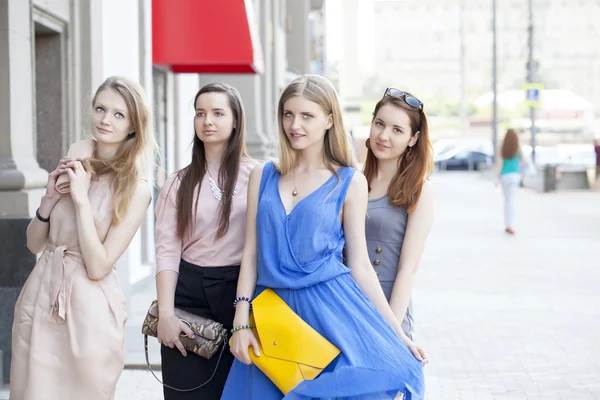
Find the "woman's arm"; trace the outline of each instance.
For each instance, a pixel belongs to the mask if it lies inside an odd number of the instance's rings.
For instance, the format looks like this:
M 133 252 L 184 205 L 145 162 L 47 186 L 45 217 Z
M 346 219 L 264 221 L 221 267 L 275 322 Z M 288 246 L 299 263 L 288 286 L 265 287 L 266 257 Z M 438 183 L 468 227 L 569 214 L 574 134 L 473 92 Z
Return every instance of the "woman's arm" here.
M 180 181 L 177 172 L 168 177 L 162 188 L 156 200 L 155 213 L 156 217 L 155 230 L 156 274 L 156 280 L 158 300 L 158 305 L 161 316 L 169 316 L 174 315 L 174 300 L 175 290 L 178 278 L 179 266 L 183 251 L 183 240 L 178 236 L 177 223 L 177 196 Z M 192 211 L 192 215 L 196 214 Z
M 156 201 L 155 212 L 156 216 L 155 233 L 157 271 L 156 275 L 157 297 L 159 313 L 159 320 L 157 328 L 157 339 L 159 343 L 171 348 L 177 347 L 183 356 L 187 356 L 187 352 L 183 346 L 180 337 L 182 331 L 189 337 L 193 339 L 193 331 L 175 315 L 175 296 L 176 288 L 179 277 L 179 266 L 183 251 L 183 240 L 177 235 L 177 193 L 179 189 L 179 182 L 178 173 L 174 173 L 166 180 Z
M 236 296 L 252 298 L 255 291 L 257 278 L 257 245 L 256 222 L 259 192 L 263 169 L 263 165 L 259 165 L 251 171 L 248 186 L 246 223 L 245 241 L 242 256 L 240 271 L 237 288 Z M 237 304 L 234 321 L 234 326 L 243 325 L 248 324 L 249 314 L 249 303 L 242 301 Z
M 60 199 L 61 195 L 56 189 L 56 180 L 63 174 L 67 174 L 67 165 L 77 158 L 88 157 L 92 155 L 95 143 L 92 139 L 84 139 L 71 145 L 66 157 L 60 160 L 56 169 L 49 174 L 45 195 L 42 198 L 38 212 L 42 218 L 49 218 L 54 207 Z M 49 223 L 40 221 L 35 216 L 27 228 L 27 247 L 34 255 L 44 250 L 45 245 L 48 239 L 49 229 Z
M 397 332 L 401 332 L 401 327 L 388 304 L 387 300 L 368 257 L 365 232 L 365 222 L 368 199 L 368 191 L 366 179 L 363 175 L 356 173 L 352 179 L 346 197 L 343 213 L 343 222 L 346 245 L 347 264 L 351 271 L 352 276 L 383 317 Z
M 60 195 L 54 188 L 57 177 L 60 175 L 61 171 L 66 172 L 65 165 L 71 160 L 63 159 L 59 163 L 58 168 L 49 174 L 47 185 L 46 192 L 42 198 L 38 212 L 42 218 L 50 218 L 50 215 L 53 209 L 60 199 Z M 27 244 L 28 249 L 34 254 L 37 254 L 44 250 L 49 234 L 49 222 L 42 222 L 36 217 L 34 217 L 28 226 L 26 234 Z
M 369 260 L 365 234 L 365 222 L 368 199 L 368 192 L 367 181 L 363 174 L 356 173 L 353 177 L 344 203 L 343 218 L 344 231 L 346 242 L 347 265 L 351 270 L 351 275 L 382 316 L 388 322 L 398 335 L 409 347 L 417 359 L 423 362 L 424 358 L 418 348 L 403 332 L 400 323 L 396 318 L 389 305 L 374 270 L 371 265 Z
M 116 262 L 126 250 L 142 222 L 145 213 L 151 201 L 151 191 L 147 183 L 140 181 L 130 202 L 128 210 L 119 224 L 111 227 L 104 242 L 100 241 L 96 229 L 88 196 L 90 173 L 86 172 L 78 160 L 71 168 L 67 170 L 70 178 L 71 193 L 76 209 L 78 237 L 80 249 L 86 266 L 88 277 L 93 280 L 101 280 L 112 271 Z
M 398 267 L 397 275 L 394 283 L 390 300 L 390 306 L 398 321 L 402 321 L 405 317 L 409 302 L 412 295 L 414 281 L 425 246 L 427 238 L 431 230 L 434 217 L 434 208 L 433 191 L 430 183 L 426 182 L 423 186 L 417 206 L 413 212 L 409 215 Z
M 175 308 L 174 304 L 176 288 L 179 276 L 177 271 L 169 270 L 164 270 L 157 273 L 156 277 L 157 293 L 158 299 L 159 319 L 157 329 L 157 339 L 159 343 L 171 348 L 177 347 L 183 356 L 186 357 L 187 353 L 180 338 L 181 331 L 191 338 L 195 337 L 193 331 L 180 319 L 175 314 Z
M 494 169 L 495 175 L 496 180 L 498 180 L 500 176 L 500 174 L 502 167 L 503 163 L 503 159 L 501 155 L 500 155 L 498 151 L 496 154 L 495 167 Z
M 256 221 L 261 179 L 264 165 L 260 164 L 251 171 L 248 186 L 247 207 L 245 241 L 243 250 L 239 277 L 237 287 L 237 297 L 245 297 L 252 298 L 256 288 L 257 276 L 257 244 Z M 260 355 L 257 341 L 252 332 L 248 328 L 235 332 L 232 338 L 232 342 L 231 351 L 237 359 L 247 365 L 251 364 L 251 360 L 248 354 L 248 349 L 251 345 L 256 356 Z M 233 327 L 245 325 L 249 324 L 249 312 L 250 304 L 245 301 L 239 301 L 236 306 Z

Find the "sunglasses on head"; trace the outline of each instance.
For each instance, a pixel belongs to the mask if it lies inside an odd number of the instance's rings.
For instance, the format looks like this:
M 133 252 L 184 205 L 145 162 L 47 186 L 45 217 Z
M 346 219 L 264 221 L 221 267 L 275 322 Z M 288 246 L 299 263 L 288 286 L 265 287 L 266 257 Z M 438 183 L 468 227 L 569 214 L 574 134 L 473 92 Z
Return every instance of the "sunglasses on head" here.
M 414 108 L 424 107 L 424 104 L 418 99 L 413 96 L 409 95 L 398 89 L 392 88 L 387 88 L 384 94 L 384 96 L 400 97 L 404 99 L 405 103 Z

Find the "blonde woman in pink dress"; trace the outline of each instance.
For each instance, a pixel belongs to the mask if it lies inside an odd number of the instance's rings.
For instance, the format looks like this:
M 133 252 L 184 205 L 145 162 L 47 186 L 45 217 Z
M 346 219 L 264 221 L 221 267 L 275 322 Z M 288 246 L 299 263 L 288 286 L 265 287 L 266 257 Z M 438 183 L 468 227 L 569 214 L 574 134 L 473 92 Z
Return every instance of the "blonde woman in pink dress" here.
M 27 230 L 27 246 L 33 254 L 42 253 L 26 282 L 16 303 L 13 327 L 10 392 L 12 400 L 112 400 L 124 363 L 124 332 L 126 317 L 125 301 L 113 266 L 127 248 L 139 227 L 151 200 L 151 187 L 142 178 L 143 160 L 155 150 L 155 139 L 149 127 L 150 116 L 141 87 L 121 77 L 109 77 L 98 89 L 93 99 L 91 114 L 91 131 L 93 138 L 73 144 L 66 158 L 61 159 L 56 169 L 49 174 L 48 183 L 41 204 Z M 56 189 L 62 183 L 68 186 L 67 190 Z

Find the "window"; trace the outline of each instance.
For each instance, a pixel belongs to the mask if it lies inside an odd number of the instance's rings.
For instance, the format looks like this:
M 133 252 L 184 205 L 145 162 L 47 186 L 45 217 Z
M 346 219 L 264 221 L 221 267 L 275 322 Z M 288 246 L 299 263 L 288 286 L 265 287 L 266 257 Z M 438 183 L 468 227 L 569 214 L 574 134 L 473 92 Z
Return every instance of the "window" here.
M 66 24 L 62 24 L 55 21 L 42 9 L 34 8 L 33 16 L 34 20 L 34 49 L 35 109 L 35 133 L 34 137 L 38 164 L 47 171 L 53 171 L 59 161 L 67 151 L 70 140 L 68 121 L 68 107 L 67 100 L 68 94 L 66 72 L 68 66 L 65 45 L 65 38 Z

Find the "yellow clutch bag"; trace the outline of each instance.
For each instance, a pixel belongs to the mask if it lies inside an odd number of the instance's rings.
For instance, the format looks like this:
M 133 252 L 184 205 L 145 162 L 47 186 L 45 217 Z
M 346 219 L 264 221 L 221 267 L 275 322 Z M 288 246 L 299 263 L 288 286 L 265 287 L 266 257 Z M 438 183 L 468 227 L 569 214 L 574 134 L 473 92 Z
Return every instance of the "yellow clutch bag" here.
M 340 350 L 317 332 L 304 321 L 271 289 L 266 289 L 252 301 L 252 313 L 250 317 L 250 323 L 254 325 L 253 331 L 259 343 L 260 357 L 255 357 L 253 350 L 249 348 L 249 354 L 253 363 L 285 394 L 293 389 L 304 380 L 313 380 L 340 354 Z

